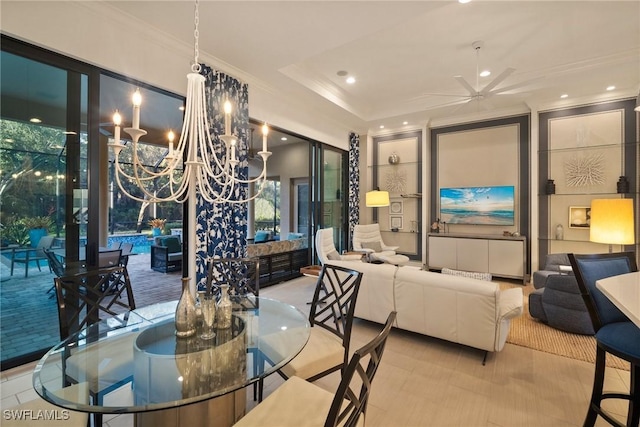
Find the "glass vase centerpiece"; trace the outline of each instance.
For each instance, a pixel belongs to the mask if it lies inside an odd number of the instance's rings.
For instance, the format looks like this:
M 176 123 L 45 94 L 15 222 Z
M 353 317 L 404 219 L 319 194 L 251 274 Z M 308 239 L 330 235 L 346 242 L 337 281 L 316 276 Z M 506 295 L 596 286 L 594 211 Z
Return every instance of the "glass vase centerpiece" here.
M 195 300 L 189 289 L 190 278 L 182 278 L 182 293 L 177 305 L 175 315 L 175 325 L 176 331 L 175 333 L 178 338 L 185 338 L 193 336 L 196 332 L 196 323 L 197 317 Z

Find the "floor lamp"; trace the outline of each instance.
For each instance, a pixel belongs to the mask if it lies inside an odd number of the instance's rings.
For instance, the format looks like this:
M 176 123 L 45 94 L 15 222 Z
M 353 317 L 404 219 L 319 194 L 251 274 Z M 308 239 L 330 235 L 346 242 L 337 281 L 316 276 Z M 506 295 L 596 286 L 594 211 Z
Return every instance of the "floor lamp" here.
M 591 203 L 590 238 L 592 242 L 608 244 L 610 254 L 614 244 L 619 245 L 630 245 L 635 243 L 633 199 L 594 199 Z

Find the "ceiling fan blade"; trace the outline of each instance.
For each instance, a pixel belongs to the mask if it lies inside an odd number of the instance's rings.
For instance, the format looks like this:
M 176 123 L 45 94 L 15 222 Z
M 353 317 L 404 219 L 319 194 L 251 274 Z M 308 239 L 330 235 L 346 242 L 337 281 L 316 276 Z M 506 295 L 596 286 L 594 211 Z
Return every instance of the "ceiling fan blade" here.
M 518 83 L 498 89 L 492 91 L 491 93 L 493 94 L 497 94 L 510 91 L 518 88 L 527 86 L 531 84 L 539 81 L 544 79 L 546 77 L 536 77 L 538 78 L 531 79 Z
M 435 93 L 424 93 L 420 95 L 410 99 L 414 100 L 421 99 L 428 97 L 434 96 L 445 97 L 466 98 L 470 98 L 470 95 L 463 94 L 463 95 L 459 94 L 455 94 Z
M 498 85 L 514 72 L 516 70 L 513 68 L 507 68 L 491 82 L 486 86 L 482 89 L 481 94 L 485 95 L 491 92 L 493 88 L 494 88 Z
M 470 104 L 470 102 L 475 98 L 470 98 L 460 103 L 453 109 L 447 113 L 453 115 L 465 107 L 465 106 Z M 452 104 L 450 105 L 454 105 L 456 104 Z
M 469 93 L 472 97 L 477 95 L 477 92 L 462 76 L 459 75 L 454 77 Z

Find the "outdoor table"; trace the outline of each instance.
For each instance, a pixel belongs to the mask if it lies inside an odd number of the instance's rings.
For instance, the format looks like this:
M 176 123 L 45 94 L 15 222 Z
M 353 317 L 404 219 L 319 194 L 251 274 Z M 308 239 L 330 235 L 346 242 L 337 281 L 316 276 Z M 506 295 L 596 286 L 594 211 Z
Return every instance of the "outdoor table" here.
M 38 362 L 33 377 L 34 388 L 41 397 L 53 404 L 70 410 L 108 414 L 135 413 L 135 426 L 205 426 L 231 426 L 244 415 L 246 400 L 245 387 L 256 382 L 281 368 L 300 352 L 308 340 L 310 327 L 306 316 L 293 306 L 275 300 L 250 296 L 233 298 L 233 317 L 232 328 L 216 330 L 216 338 L 204 341 L 198 336 L 185 339 L 175 337 L 174 320 L 176 301 L 148 306 L 104 320 L 80 331 L 54 347 Z M 88 391 L 71 396 L 62 389 L 69 384 L 65 370 L 65 361 L 71 355 L 75 356 L 74 367 L 81 367 L 79 372 L 72 372 L 80 386 L 87 381 L 97 382 L 102 389 L 112 388 L 99 404 L 91 399 Z M 82 374 L 98 371 L 98 380 Z M 107 366 L 120 366 L 107 372 Z

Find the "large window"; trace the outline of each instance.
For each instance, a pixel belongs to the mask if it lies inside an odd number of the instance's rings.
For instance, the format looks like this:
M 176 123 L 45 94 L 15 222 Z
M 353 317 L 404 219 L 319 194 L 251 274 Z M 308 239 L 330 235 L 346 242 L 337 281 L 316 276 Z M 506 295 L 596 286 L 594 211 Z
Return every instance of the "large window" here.
M 280 181 L 276 179 L 268 179 L 265 184 L 262 193 L 255 199 L 255 231 L 261 230 L 270 231 L 273 236 L 279 235 L 281 230 L 280 223 Z

